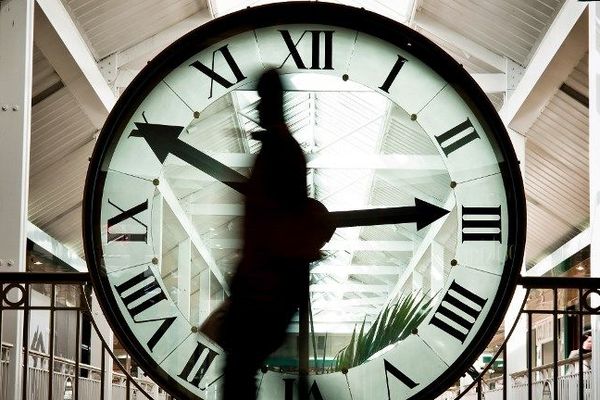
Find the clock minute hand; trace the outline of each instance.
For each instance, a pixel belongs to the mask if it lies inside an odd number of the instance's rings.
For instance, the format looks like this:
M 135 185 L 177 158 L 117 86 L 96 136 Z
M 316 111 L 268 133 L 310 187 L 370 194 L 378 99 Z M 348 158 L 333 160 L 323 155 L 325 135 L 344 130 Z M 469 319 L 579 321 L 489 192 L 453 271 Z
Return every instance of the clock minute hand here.
M 179 139 L 179 136 L 185 127 L 145 123 L 141 123 L 135 122 L 136 130 L 131 131 L 130 136 L 144 138 L 160 162 L 163 163 L 168 155 L 172 154 L 177 157 L 227 185 L 242 194 L 245 194 L 246 190 L 247 178 L 243 175 Z
M 415 198 L 415 206 L 367 209 L 361 210 L 341 211 L 329 212 L 329 217 L 331 222 L 336 228 L 345 227 L 377 225 L 408 223 L 417 223 L 417 230 L 421 229 L 449 213 L 449 211 L 431 204 Z

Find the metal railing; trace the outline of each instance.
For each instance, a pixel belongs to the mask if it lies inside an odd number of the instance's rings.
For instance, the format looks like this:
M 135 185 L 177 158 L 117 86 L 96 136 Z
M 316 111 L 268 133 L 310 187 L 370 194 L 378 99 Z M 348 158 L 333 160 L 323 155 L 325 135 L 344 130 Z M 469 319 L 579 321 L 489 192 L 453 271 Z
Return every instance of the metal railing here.
M 91 313 L 89 302 L 92 293 L 88 275 L 84 273 L 0 273 L 0 366 L 0 400 L 7 399 L 8 379 L 15 348 L 11 344 L 2 342 L 2 325 L 4 313 L 19 312 L 23 314 L 23 329 L 25 339 L 30 337 L 30 317 L 32 312 L 43 311 L 49 312 L 49 345 L 47 350 L 32 349 L 29 340 L 22 350 L 22 400 L 79 399 L 104 400 L 109 389 L 112 400 L 149 399 L 167 399 L 167 394 L 152 381 L 133 377 L 112 351 Z M 519 316 L 496 353 L 472 383 L 456 394 L 455 399 L 468 399 L 505 400 L 509 398 L 507 388 L 511 388 L 510 400 L 546 399 L 551 400 L 591 400 L 591 372 L 587 366 L 590 355 L 580 350 L 577 355 L 563 360 L 559 353 L 559 319 L 569 318 L 575 321 L 577 333 L 583 332 L 585 317 L 600 313 L 600 309 L 592 307 L 590 303 L 592 295 L 599 295 L 600 279 L 596 278 L 521 278 L 519 282 L 527 291 Z M 506 366 L 506 346 L 514 331 L 520 316 L 527 319 L 527 344 L 523 350 L 527 352 L 527 368 L 510 376 L 505 372 L 500 376 L 490 379 L 486 373 L 501 355 Z M 73 358 L 62 357 L 55 354 L 54 332 L 57 312 L 75 311 L 76 351 Z M 537 366 L 532 356 L 534 318 L 544 315 L 551 323 L 547 330 L 551 332 L 552 362 Z M 89 322 L 99 341 L 101 347 L 100 366 L 82 362 L 82 323 L 84 319 Z M 550 293 L 549 306 L 537 307 L 530 297 L 533 289 L 543 289 Z M 31 299 L 32 290 L 41 285 L 48 294 L 47 304 L 35 306 Z M 559 291 L 567 289 L 575 294 L 577 301 L 568 304 L 559 300 Z M 59 298 L 58 293 L 65 292 L 65 287 L 77 295 L 70 299 Z M 107 370 L 107 360 L 112 360 L 115 372 Z M 443 399 L 454 397 L 447 391 Z
M 506 334 L 506 338 L 490 361 L 471 384 L 461 390 L 455 399 L 504 400 L 508 398 L 508 384 L 512 388 L 510 400 L 530 400 L 534 399 L 555 400 L 590 400 L 592 379 L 587 361 L 591 358 L 591 354 L 585 354 L 580 345 L 577 355 L 564 359 L 560 356 L 559 345 L 561 341 L 559 319 L 575 319 L 576 331 L 580 336 L 584 330 L 584 318 L 600 314 L 600 309 L 591 305 L 591 297 L 600 295 L 600 278 L 520 277 L 519 284 L 527 290 L 519 315 L 510 330 Z M 486 373 L 502 355 L 505 367 L 507 363 L 506 347 L 521 317 L 525 318 L 527 323 L 526 354 L 527 368 L 509 376 L 505 370 L 502 376 L 493 380 L 494 388 L 490 388 L 492 381 L 486 379 Z M 552 362 L 537 366 L 534 365 L 533 352 L 534 340 L 532 336 L 534 331 L 533 320 L 541 315 L 551 320 L 551 340 L 547 341 L 552 345 Z M 549 291 L 549 301 L 541 305 L 533 301 L 530 296 L 534 289 Z M 570 290 L 575 296 L 575 302 L 559 301 L 559 291 Z
M 166 398 L 166 393 L 152 381 L 133 377 L 113 352 L 92 316 L 90 305 L 91 287 L 88 273 L 0 273 L 0 349 L 0 400 L 9 399 L 8 391 L 10 388 L 9 373 L 16 349 L 10 344 L 2 342 L 2 325 L 7 313 L 23 313 L 23 335 L 27 340 L 22 349 L 22 392 L 21 399 L 28 400 L 76 399 L 105 400 L 110 389 L 111 400 L 152 399 Z M 55 354 L 55 334 L 56 315 L 61 312 L 70 312 L 75 314 L 75 328 L 74 359 L 60 357 Z M 33 312 L 48 312 L 49 342 L 47 351 L 33 350 L 29 341 L 31 316 Z M 88 321 L 99 342 L 100 366 L 82 363 L 82 323 L 84 319 Z M 48 293 L 46 304 L 39 305 L 32 301 L 32 292 L 36 288 L 41 288 Z M 108 359 L 112 361 L 114 370 L 107 370 Z M 59 297 L 59 293 L 68 293 L 72 296 L 68 298 Z

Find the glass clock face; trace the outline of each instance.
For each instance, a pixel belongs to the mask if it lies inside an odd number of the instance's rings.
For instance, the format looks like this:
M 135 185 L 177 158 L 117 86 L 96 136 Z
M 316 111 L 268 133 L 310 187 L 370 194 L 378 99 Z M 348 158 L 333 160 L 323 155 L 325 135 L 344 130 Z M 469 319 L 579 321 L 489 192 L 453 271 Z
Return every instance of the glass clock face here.
M 244 197 L 235 183 L 247 179 L 260 144 L 251 137 L 258 130 L 256 80 L 266 68 L 279 68 L 284 82 L 286 117 L 291 131 L 306 153 L 309 195 L 324 204 L 341 221 L 332 239 L 322 248 L 323 258 L 311 266 L 311 299 L 310 386 L 314 399 L 388 399 L 433 398 L 454 382 L 484 349 L 499 324 L 511 298 L 524 249 L 524 201 L 519 169 L 505 130 L 489 101 L 465 71 L 435 45 L 407 28 L 369 12 L 331 4 L 293 2 L 249 9 L 211 22 L 174 43 L 145 68 L 119 100 L 102 131 L 92 159 L 86 186 L 84 224 L 86 252 L 98 297 L 119 338 L 143 370 L 179 398 L 219 399 L 223 350 L 198 331 L 198 327 L 229 293 L 229 280 L 240 257 Z M 289 328 L 289 341 L 271 357 L 259 378 L 259 398 L 289 400 L 297 378 L 296 336 L 300 326 L 296 317 Z M 344 227 L 345 210 L 371 210 L 358 226 Z

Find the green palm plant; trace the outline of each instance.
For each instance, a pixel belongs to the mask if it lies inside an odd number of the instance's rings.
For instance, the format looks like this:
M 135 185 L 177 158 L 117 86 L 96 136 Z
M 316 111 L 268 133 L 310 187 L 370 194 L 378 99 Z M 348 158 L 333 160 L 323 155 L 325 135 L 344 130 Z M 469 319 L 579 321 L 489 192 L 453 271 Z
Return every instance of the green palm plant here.
M 349 344 L 336 354 L 333 364 L 333 370 L 338 371 L 359 365 L 367 361 L 369 357 L 388 346 L 404 339 L 414 331 L 426 317 L 431 309 L 431 304 L 435 297 L 427 298 L 427 294 L 416 292 L 402 297 L 395 303 L 389 303 L 379 314 L 373 323 L 365 332 L 366 317 L 363 321 L 357 334 L 355 325 Z

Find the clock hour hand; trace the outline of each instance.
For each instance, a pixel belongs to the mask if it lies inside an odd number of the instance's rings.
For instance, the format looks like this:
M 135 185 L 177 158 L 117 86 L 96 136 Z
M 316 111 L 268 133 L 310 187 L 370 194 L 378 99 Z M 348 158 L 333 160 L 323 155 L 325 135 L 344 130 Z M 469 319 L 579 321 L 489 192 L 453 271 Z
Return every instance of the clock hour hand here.
M 416 198 L 415 199 L 415 206 L 380 208 L 346 211 L 341 211 L 329 212 L 329 217 L 331 222 L 335 228 L 361 226 L 392 224 L 409 223 L 416 223 L 418 231 L 451 212 Z
M 177 126 L 154 124 L 145 122 L 141 123 L 135 122 L 136 129 L 131 131 L 130 136 L 144 138 L 149 146 L 162 164 L 170 153 L 177 157 L 227 185 L 240 193 L 245 194 L 246 188 L 247 178 L 243 175 L 179 139 L 179 136 L 185 127 Z

